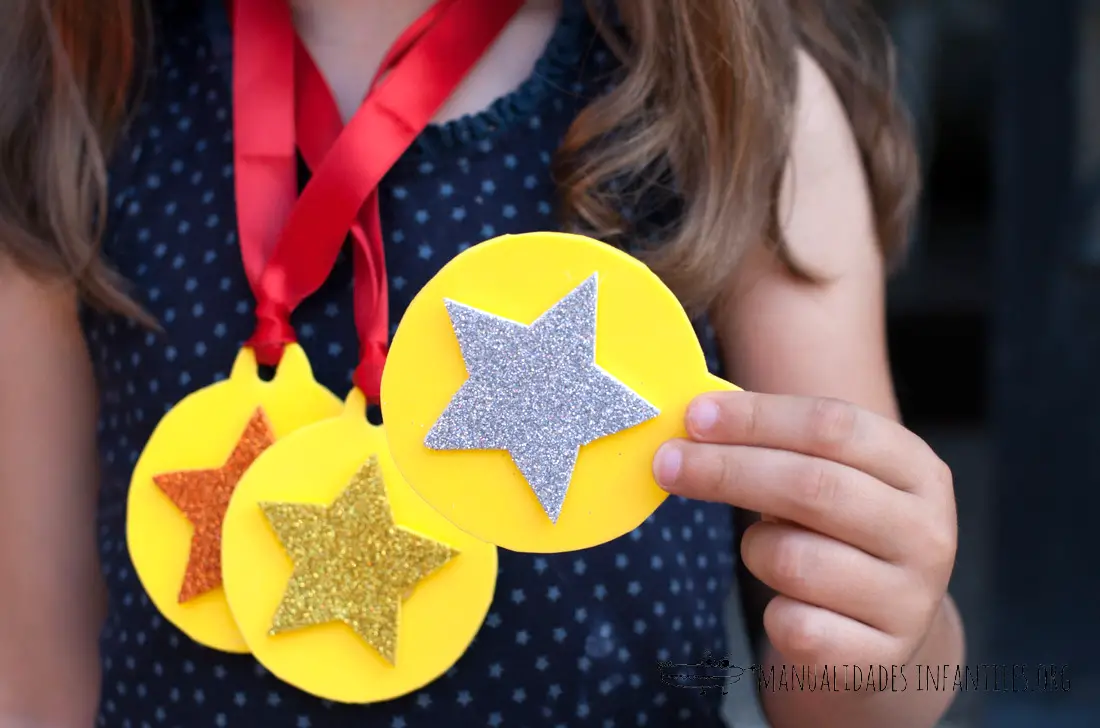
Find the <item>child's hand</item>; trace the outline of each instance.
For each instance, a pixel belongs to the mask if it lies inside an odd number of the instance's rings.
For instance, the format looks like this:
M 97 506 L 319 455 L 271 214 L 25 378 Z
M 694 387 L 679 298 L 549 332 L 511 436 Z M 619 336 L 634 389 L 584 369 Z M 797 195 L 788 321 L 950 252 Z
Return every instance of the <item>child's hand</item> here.
M 658 482 L 671 493 L 768 514 L 744 533 L 741 551 L 744 564 L 763 582 L 778 592 L 765 611 L 764 624 L 772 645 L 786 661 L 802 664 L 903 664 L 916 653 L 940 607 L 954 563 L 957 529 L 952 480 L 949 469 L 921 439 L 891 420 L 835 400 L 730 392 L 699 397 L 688 410 L 687 427 L 691 440 L 666 443 L 656 455 L 654 467 Z

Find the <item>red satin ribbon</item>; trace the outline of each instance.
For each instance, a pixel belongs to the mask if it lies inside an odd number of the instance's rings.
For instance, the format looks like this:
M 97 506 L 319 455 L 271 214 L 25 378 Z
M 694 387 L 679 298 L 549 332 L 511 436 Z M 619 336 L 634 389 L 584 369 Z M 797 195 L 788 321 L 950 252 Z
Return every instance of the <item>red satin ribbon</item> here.
M 242 260 L 256 299 L 257 329 L 249 342 L 261 363 L 276 365 L 285 345 L 295 340 L 289 314 L 327 278 L 349 230 L 355 243 L 355 321 L 362 351 L 354 382 L 369 399 L 376 402 L 388 339 L 387 283 L 377 191 L 378 183 L 416 138 L 522 4 L 522 0 L 440 0 L 404 32 L 385 57 L 362 105 L 344 128 L 330 90 L 294 30 L 286 0 L 235 0 L 232 4 L 234 35 L 234 117 L 236 189 Z M 314 174 L 296 201 L 296 145 Z

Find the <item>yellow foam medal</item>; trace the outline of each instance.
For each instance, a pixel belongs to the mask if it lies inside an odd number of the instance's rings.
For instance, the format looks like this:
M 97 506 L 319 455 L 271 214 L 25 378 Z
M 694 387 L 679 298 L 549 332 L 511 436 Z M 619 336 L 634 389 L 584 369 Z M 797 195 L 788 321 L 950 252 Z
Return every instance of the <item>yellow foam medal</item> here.
M 222 586 L 221 555 L 222 521 L 234 489 L 253 461 L 277 439 L 305 425 L 333 416 L 340 411 L 340 400 L 315 381 L 305 353 L 296 345 L 287 346 L 273 380 L 260 380 L 252 351 L 246 347 L 238 355 L 229 378 L 192 393 L 170 410 L 158 424 L 135 466 L 128 497 L 126 540 L 137 575 L 157 609 L 175 626 L 199 643 L 218 650 L 242 653 L 248 651 L 230 612 Z
M 364 396 L 354 389 L 341 415 L 305 428 L 271 447 L 254 462 L 235 491 L 224 521 L 222 559 L 225 588 L 229 604 L 246 644 L 257 660 L 280 679 L 318 697 L 346 703 L 380 702 L 412 692 L 439 677 L 462 656 L 483 622 L 493 597 L 497 571 L 497 548 L 462 532 L 426 504 L 403 480 L 389 456 L 383 431 L 366 420 Z
M 673 294 L 644 264 L 616 249 L 586 237 L 558 233 L 535 233 L 495 238 L 458 254 L 424 287 L 409 306 L 394 337 L 382 380 L 381 400 L 392 457 L 408 482 L 429 504 L 463 530 L 506 549 L 528 552 L 561 552 L 596 546 L 633 530 L 653 513 L 666 496 L 653 479 L 652 458 L 662 442 L 686 435 L 683 424 L 687 404 L 701 392 L 738 388 L 708 373 L 704 356 L 690 320 Z

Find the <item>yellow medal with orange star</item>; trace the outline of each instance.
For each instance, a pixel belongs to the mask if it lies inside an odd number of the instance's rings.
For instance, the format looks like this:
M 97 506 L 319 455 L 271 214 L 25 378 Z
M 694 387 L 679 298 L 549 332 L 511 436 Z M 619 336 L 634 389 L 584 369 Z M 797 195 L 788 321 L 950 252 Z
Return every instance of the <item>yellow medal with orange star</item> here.
M 252 348 L 242 349 L 228 379 L 190 394 L 162 418 L 135 466 L 127 501 L 127 542 L 135 571 L 154 605 L 175 626 L 202 645 L 229 652 L 248 651 L 231 614 L 222 588 L 221 555 L 222 522 L 236 484 L 258 456 L 280 437 L 339 411 L 340 401 L 314 380 L 304 353 L 296 344 L 286 348 L 274 379 L 266 382 L 259 377 Z
M 506 549 L 529 552 L 561 552 L 597 546 L 635 529 L 659 507 L 667 495 L 655 482 L 651 463 L 658 447 L 669 439 L 685 437 L 684 414 L 689 401 L 702 392 L 738 388 L 710 374 L 690 320 L 671 291 L 641 262 L 610 246 L 582 236 L 557 233 L 533 233 L 493 239 L 458 254 L 418 294 L 406 312 L 392 342 L 380 392 L 388 439 L 395 463 L 410 485 L 429 503 L 462 530 Z

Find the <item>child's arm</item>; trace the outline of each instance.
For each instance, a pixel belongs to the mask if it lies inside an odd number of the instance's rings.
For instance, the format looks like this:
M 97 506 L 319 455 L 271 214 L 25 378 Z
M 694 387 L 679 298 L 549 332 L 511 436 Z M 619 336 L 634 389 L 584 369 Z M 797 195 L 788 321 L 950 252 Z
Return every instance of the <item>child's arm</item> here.
M 93 725 L 99 687 L 98 636 L 104 605 L 95 538 L 96 466 L 95 445 L 95 396 L 89 358 L 78 323 L 76 296 L 68 286 L 34 281 L 0 257 L 0 726 L 82 728 Z
M 798 282 L 769 253 L 756 251 L 739 271 L 727 299 L 713 314 L 732 380 L 752 391 L 842 399 L 889 418 L 898 417 L 887 357 L 885 332 L 883 260 L 877 245 L 866 179 L 848 120 L 831 85 L 817 64 L 803 55 L 800 65 L 800 89 L 789 172 L 784 185 L 780 213 L 792 257 L 828 281 L 817 285 Z M 934 725 L 951 700 L 951 692 L 916 691 L 916 664 L 955 665 L 963 659 L 961 625 L 950 597 L 945 597 L 926 638 L 907 668 L 908 684 L 904 692 L 766 691 L 761 696 L 765 712 L 775 728 L 812 725 L 821 728 L 925 727 Z M 744 585 L 746 615 L 762 634 L 764 624 L 775 625 L 775 614 L 762 614 L 771 594 L 754 578 Z M 765 640 L 759 659 L 766 665 L 793 663 Z M 836 658 L 842 663 L 859 662 L 859 646 L 853 645 Z

